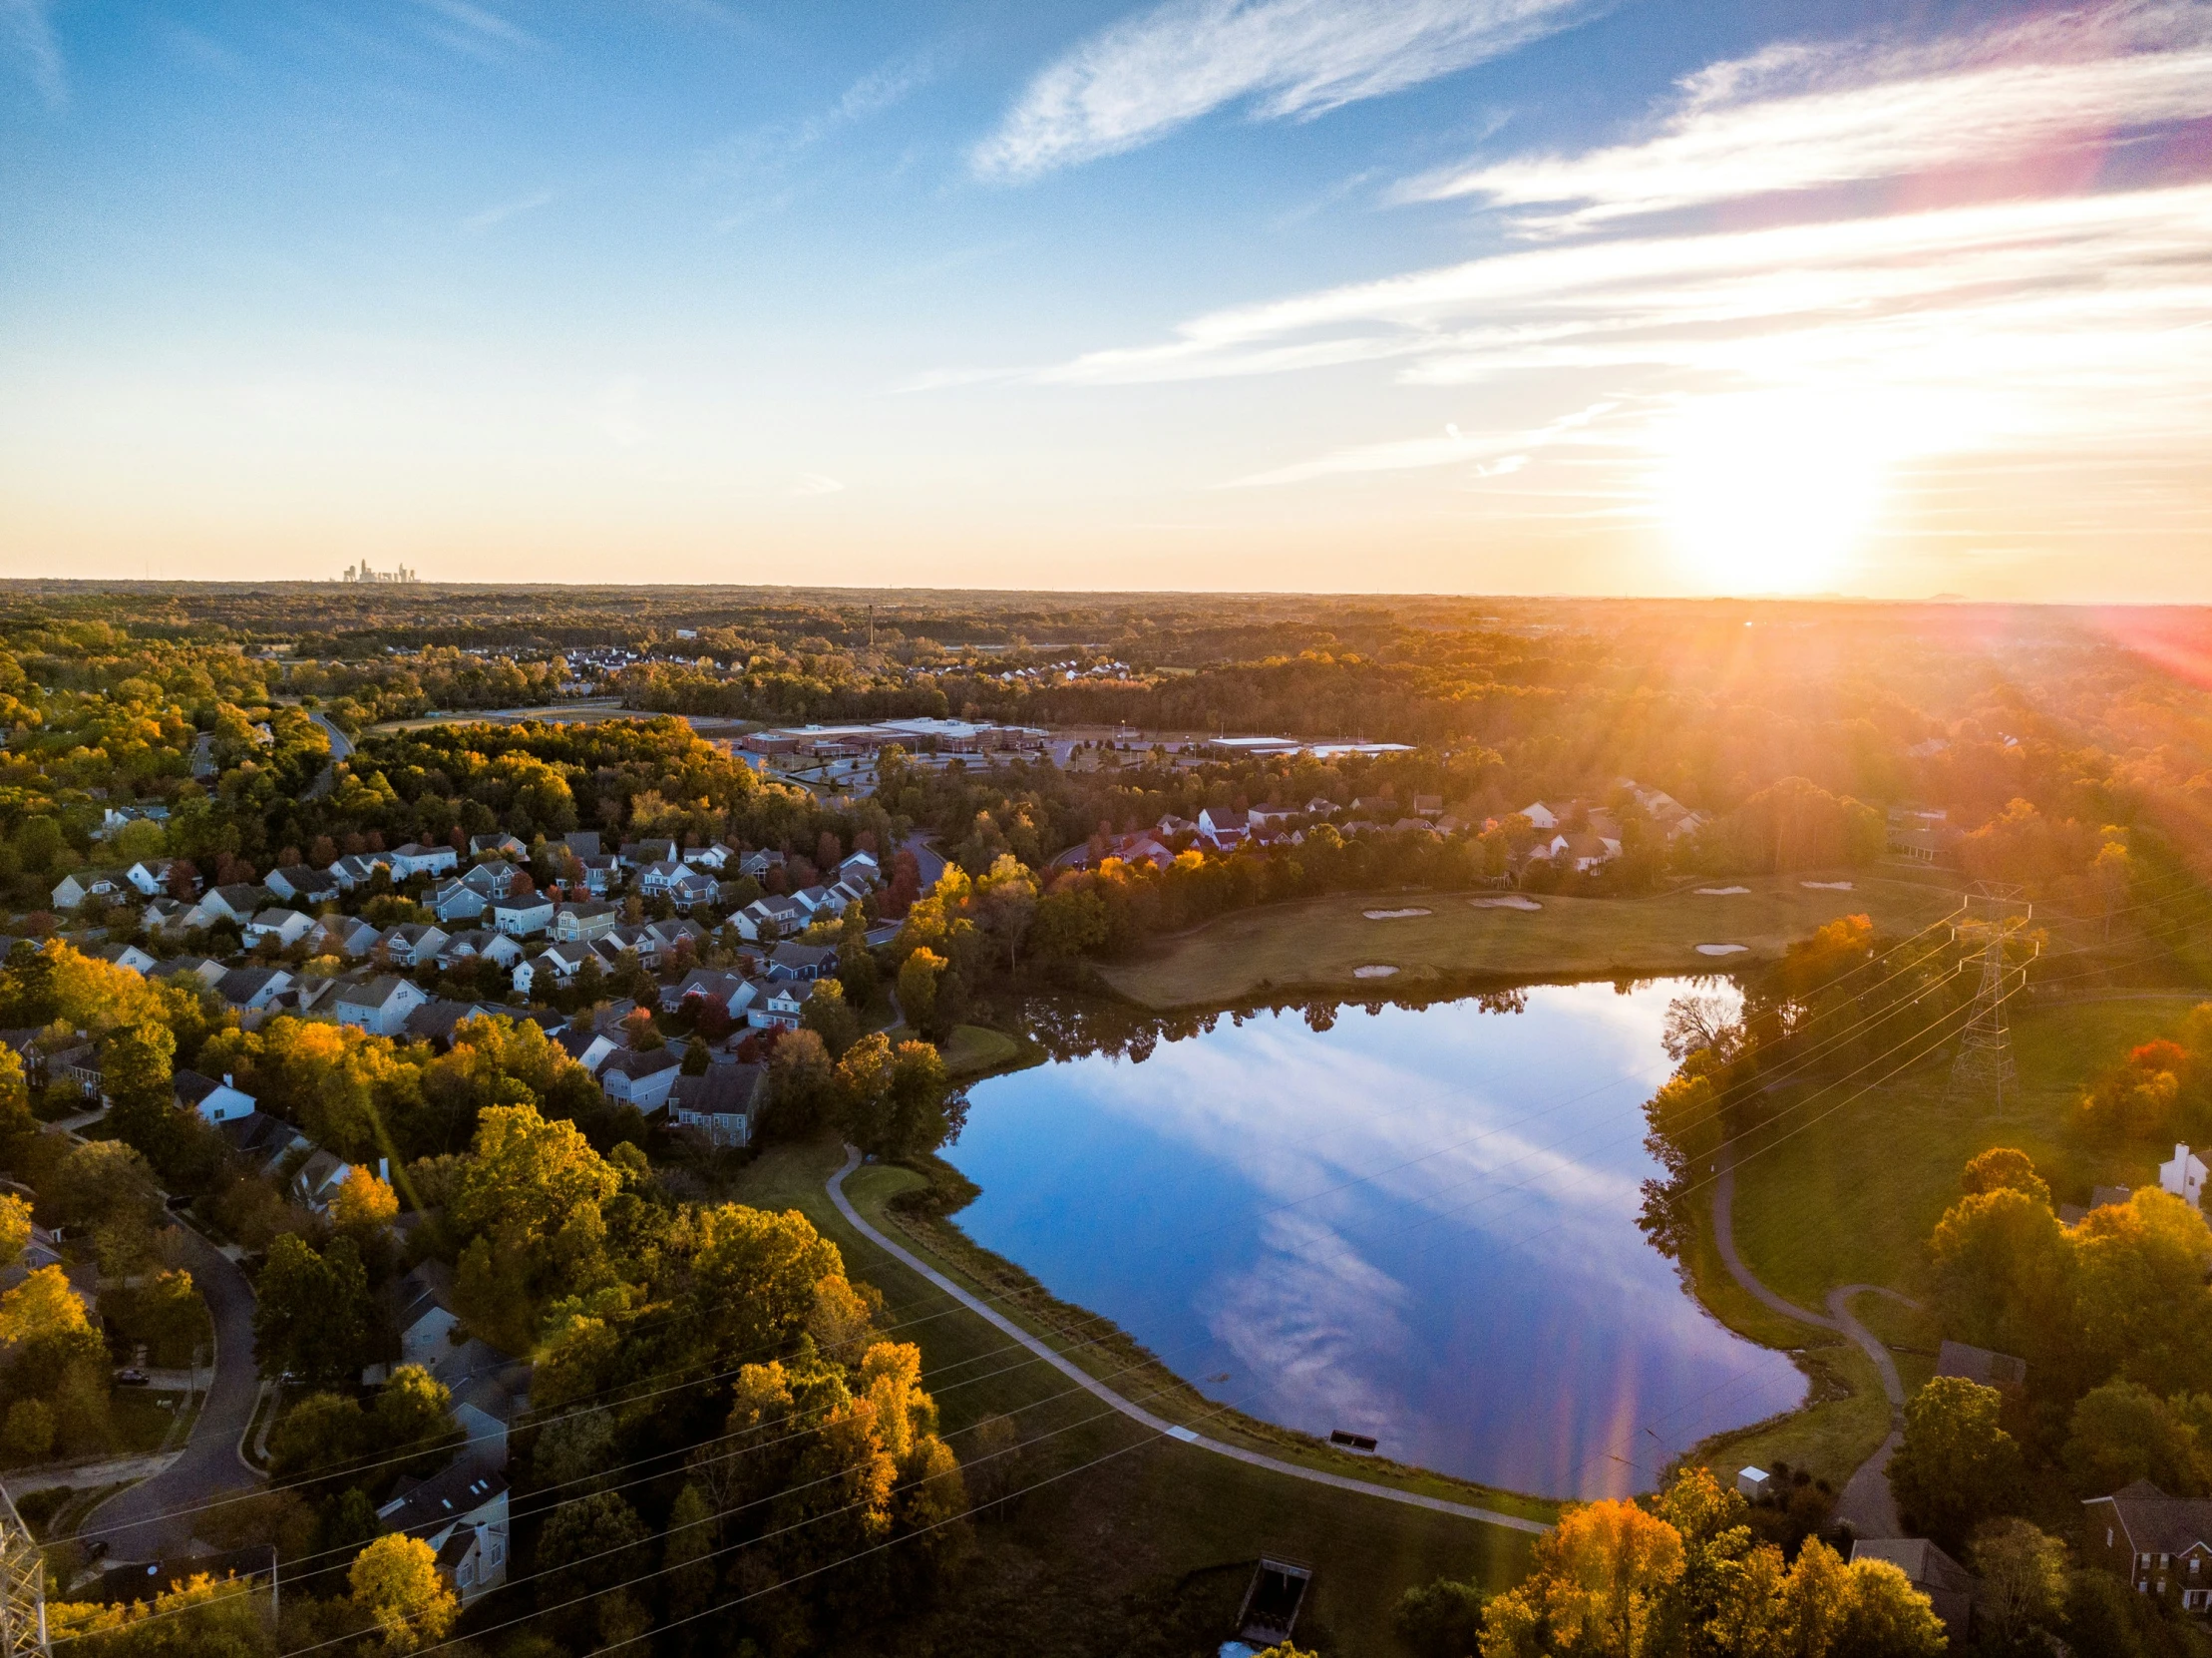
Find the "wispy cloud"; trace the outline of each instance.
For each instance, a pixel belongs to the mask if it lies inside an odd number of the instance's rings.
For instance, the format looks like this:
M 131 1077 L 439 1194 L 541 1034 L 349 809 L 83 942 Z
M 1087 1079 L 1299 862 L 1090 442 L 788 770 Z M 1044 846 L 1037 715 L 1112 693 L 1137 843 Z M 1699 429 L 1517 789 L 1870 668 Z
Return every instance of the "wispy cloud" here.
M 463 228 L 472 232 L 483 232 L 507 220 L 532 211 L 549 205 L 556 199 L 556 193 L 551 190 L 542 190 L 518 199 L 494 205 L 462 219 Z
M 1107 28 L 1048 67 L 1033 80 L 994 135 L 974 149 L 971 165 L 984 178 L 1018 180 L 1138 148 L 1218 108 L 1246 102 L 1255 118 L 1311 117 L 1349 103 L 1388 94 L 1494 57 L 1589 13 L 1586 0 L 1173 0 Z
M 844 493 L 847 487 L 842 481 L 824 474 L 809 472 L 798 474 L 788 493 L 795 497 L 808 498 Z
M 541 46 L 539 39 L 493 9 L 470 0 L 415 0 L 416 5 L 431 16 L 425 27 L 435 40 L 463 54 L 493 60 L 504 58 L 516 50 L 533 50 Z
M 1441 436 L 1351 446 L 1323 456 L 1228 481 L 1223 488 L 1252 488 L 1296 483 L 1320 477 L 1467 465 L 1477 477 L 1507 476 L 1525 469 L 1532 452 L 1556 443 L 1606 417 L 1622 405 L 1613 401 L 1604 401 L 1562 417 L 1535 431 L 1469 434 L 1449 425 Z
M 1981 166 L 2022 167 L 2162 125 L 2212 116 L 2212 7 L 2121 5 L 2045 18 L 1972 38 L 1882 50 L 1854 43 L 1783 46 L 1709 68 L 1682 83 L 1680 104 L 1650 139 L 1569 156 L 1527 156 L 1445 170 L 1399 187 L 1400 201 L 1474 197 L 1503 207 L 1554 209 L 1522 217 L 1522 228 L 1559 233 L 1638 214 Z
M 699 170 L 710 178 L 744 187 L 750 210 L 782 207 L 792 197 L 792 175 L 804 158 L 835 136 L 897 106 L 935 77 L 939 70 L 934 54 L 923 53 L 886 64 L 856 80 L 831 106 L 799 119 L 767 124 L 720 142 L 699 155 Z
M 49 0 L 0 0 L 0 37 L 44 103 L 51 109 L 60 109 L 68 104 L 68 89 L 64 58 L 52 24 Z

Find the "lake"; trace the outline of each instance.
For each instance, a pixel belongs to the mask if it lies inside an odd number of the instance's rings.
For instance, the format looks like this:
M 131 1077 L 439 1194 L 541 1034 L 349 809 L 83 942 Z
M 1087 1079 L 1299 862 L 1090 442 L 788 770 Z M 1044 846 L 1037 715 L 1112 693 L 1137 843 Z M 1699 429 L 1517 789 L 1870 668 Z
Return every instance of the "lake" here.
M 1296 1012 L 1222 1020 L 1211 1033 L 1158 1044 L 1142 1062 L 1104 1054 L 1059 1061 L 977 1084 L 964 1133 L 944 1154 L 983 1190 L 955 1219 L 973 1239 L 1031 1271 L 1052 1293 L 1110 1318 L 1211 1399 L 1319 1437 L 1340 1430 L 1376 1437 L 1382 1454 L 1514 1489 L 1561 1496 L 1618 1494 L 1652 1486 L 1667 1457 L 1707 1436 L 1799 1405 L 1806 1382 L 1787 1357 L 1739 1339 L 1704 1313 L 1637 1226 L 1642 1183 L 1659 1170 L 1643 1148 L 1643 1103 L 1672 1068 L 1659 1039 L 1666 1005 L 1685 985 L 1660 982 L 1621 994 L 1611 985 L 1531 988 L 1520 1011 L 1487 1011 L 1474 1000 L 1415 1009 L 1346 1007 L 1318 1034 Z

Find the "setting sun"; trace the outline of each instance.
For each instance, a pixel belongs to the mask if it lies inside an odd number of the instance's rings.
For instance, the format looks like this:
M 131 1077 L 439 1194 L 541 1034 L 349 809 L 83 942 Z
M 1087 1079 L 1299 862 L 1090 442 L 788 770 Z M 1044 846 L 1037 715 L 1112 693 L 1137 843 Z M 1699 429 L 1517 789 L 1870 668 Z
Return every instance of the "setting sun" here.
M 1858 554 L 1881 505 L 1885 468 L 1874 433 L 1880 430 L 1863 407 L 1828 399 L 1791 396 L 1724 399 L 1693 405 L 1672 423 L 1662 438 L 1658 508 L 1691 582 L 1700 589 L 1729 594 L 1807 593 L 1833 586 Z

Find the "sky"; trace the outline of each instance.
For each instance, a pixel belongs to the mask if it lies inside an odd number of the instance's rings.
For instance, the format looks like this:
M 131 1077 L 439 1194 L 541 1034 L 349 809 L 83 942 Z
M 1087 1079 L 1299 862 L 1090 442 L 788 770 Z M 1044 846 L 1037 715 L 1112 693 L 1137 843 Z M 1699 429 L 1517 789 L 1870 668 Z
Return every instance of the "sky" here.
M 1831 593 L 1904 598 L 2212 602 L 2212 2 L 2062 6 L 1695 0 L 912 0 L 903 6 L 684 0 L 0 0 L 0 576 L 326 579 L 358 559 L 440 580 L 1562 594 Z

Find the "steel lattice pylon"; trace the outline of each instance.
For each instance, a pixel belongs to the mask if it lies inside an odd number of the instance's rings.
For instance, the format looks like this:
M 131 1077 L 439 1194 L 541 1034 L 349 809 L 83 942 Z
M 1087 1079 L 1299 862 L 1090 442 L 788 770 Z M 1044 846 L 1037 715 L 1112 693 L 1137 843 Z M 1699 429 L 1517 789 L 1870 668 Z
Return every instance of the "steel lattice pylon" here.
M 46 1625 L 42 1552 L 5 1492 L 0 1489 L 0 1658 L 51 1658 Z
M 1982 976 L 1968 1024 L 1962 1033 L 1950 1083 L 1956 1098 L 1993 1100 L 1998 1115 L 2003 1117 L 2009 1095 L 2018 1096 L 2020 1080 L 2011 1044 L 2006 1005 L 2011 993 L 2005 987 L 2014 970 L 2007 965 L 2007 946 L 2033 915 L 2022 888 L 1980 882 L 1968 902 L 1970 916 L 1978 905 L 1991 918 L 1983 924 Z

